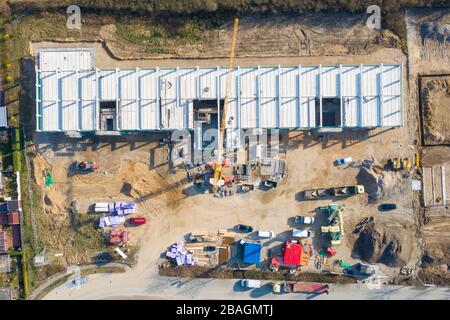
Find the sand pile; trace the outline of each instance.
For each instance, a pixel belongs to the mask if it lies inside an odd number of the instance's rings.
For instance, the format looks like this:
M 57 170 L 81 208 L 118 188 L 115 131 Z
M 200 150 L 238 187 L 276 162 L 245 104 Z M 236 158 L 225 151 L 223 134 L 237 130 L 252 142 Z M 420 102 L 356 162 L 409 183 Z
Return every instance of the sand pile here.
M 363 185 L 365 189 L 369 196 L 369 203 L 375 203 L 388 197 L 394 192 L 395 188 L 401 184 L 401 177 L 399 173 L 391 171 L 384 171 L 378 174 L 374 169 L 374 163 L 369 161 L 364 161 L 361 166 L 360 170 L 356 178 L 359 184 Z
M 412 244 L 413 242 L 409 234 L 406 230 L 400 230 L 397 228 L 390 229 L 378 227 L 373 223 L 360 233 L 355 243 L 352 253 L 353 258 L 361 259 L 370 263 L 382 263 L 388 266 L 395 267 L 406 265 L 410 259 L 412 250 Z
M 440 22 L 436 21 L 433 21 L 422 24 L 420 29 L 420 33 L 423 43 L 426 38 L 435 40 L 441 43 L 448 42 L 446 41 L 450 42 L 450 25 Z
M 64 195 L 58 191 L 54 189 L 48 189 L 45 194 L 44 197 L 44 211 L 49 214 L 65 214 L 66 212 L 64 205 L 66 201 L 66 199 Z

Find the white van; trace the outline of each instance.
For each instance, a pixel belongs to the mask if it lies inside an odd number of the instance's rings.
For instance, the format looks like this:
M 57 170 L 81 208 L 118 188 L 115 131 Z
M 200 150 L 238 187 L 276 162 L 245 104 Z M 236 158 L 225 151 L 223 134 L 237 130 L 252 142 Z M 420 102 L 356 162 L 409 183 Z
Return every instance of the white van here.
M 273 238 L 275 235 L 276 234 L 272 231 L 258 231 L 258 237 L 263 238 Z
M 261 281 L 259 280 L 248 279 L 245 279 L 241 280 L 241 285 L 242 287 L 251 288 L 260 288 L 261 286 Z

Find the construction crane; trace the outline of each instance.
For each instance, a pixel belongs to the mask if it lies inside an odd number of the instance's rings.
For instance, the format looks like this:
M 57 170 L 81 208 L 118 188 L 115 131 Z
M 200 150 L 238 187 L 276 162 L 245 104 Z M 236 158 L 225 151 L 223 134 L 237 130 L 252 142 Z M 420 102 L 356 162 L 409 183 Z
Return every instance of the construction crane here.
M 229 94 L 231 84 L 231 80 L 232 70 L 234 66 L 235 52 L 237 38 L 239 19 L 236 17 L 234 20 L 233 32 L 230 53 L 229 59 L 228 72 L 226 80 L 226 84 L 224 100 L 222 115 L 220 120 L 220 124 L 218 140 L 217 153 L 217 161 L 214 166 L 214 192 L 218 191 L 218 183 L 222 176 L 221 174 L 223 165 L 223 145 L 225 129 L 227 113 L 228 106 Z

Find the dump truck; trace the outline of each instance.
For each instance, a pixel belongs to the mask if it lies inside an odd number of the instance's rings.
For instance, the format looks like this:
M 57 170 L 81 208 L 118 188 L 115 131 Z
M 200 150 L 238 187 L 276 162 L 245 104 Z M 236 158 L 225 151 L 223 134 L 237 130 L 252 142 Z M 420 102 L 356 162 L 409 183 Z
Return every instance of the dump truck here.
M 313 189 L 304 191 L 304 199 L 313 199 L 331 197 L 345 197 L 363 193 L 365 193 L 364 186 L 360 185 L 353 185 L 355 186 L 335 187 L 331 188 Z
M 310 282 L 284 282 L 276 281 L 272 283 L 273 287 L 273 292 L 276 293 L 312 293 L 316 294 L 329 293 L 329 284 Z

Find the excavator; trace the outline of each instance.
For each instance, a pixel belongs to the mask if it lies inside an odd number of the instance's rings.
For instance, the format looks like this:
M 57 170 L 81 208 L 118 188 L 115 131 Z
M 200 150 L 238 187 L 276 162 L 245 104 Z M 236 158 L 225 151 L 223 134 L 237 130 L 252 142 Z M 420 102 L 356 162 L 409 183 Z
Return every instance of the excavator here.
M 232 39 L 229 59 L 228 72 L 226 80 L 226 84 L 224 100 L 222 116 L 221 117 L 219 132 L 217 152 L 217 161 L 212 165 L 214 170 L 214 193 L 216 193 L 218 189 L 219 185 L 219 180 L 223 179 L 222 172 L 223 167 L 230 164 L 225 160 L 223 160 L 223 153 L 224 137 L 226 121 L 227 113 L 228 106 L 229 94 L 231 83 L 232 70 L 234 66 L 235 52 L 237 38 L 239 19 L 235 16 L 234 22 Z

